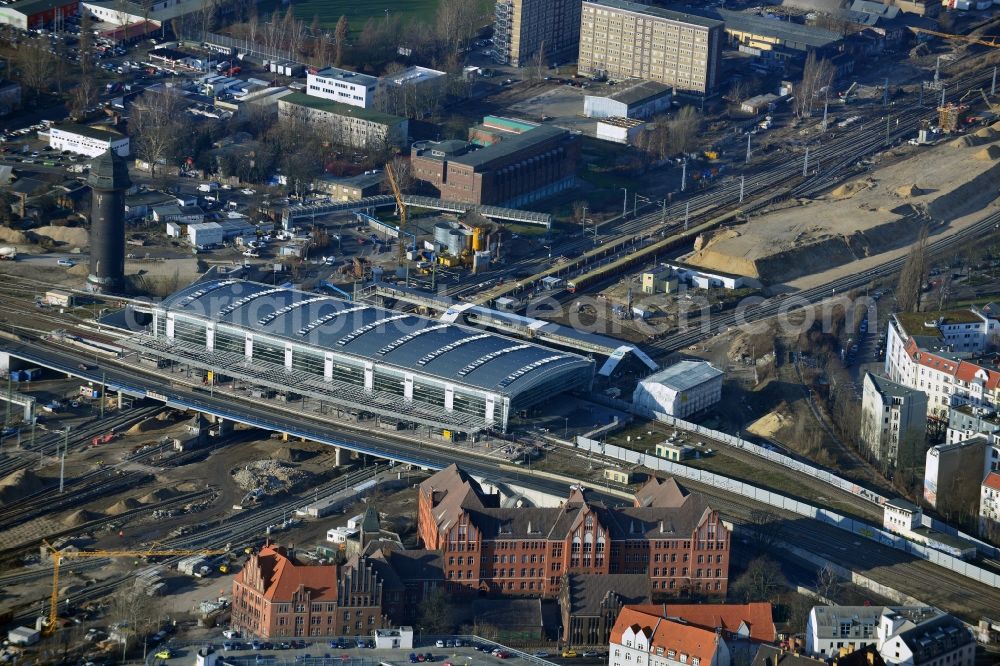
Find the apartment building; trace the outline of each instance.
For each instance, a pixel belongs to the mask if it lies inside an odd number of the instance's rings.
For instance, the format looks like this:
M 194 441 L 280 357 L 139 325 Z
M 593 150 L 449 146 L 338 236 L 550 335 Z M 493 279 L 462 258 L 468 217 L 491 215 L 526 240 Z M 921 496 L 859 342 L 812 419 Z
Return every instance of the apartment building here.
M 501 63 L 516 66 L 536 66 L 540 60 L 544 67 L 575 57 L 580 35 L 581 0 L 497 0 L 495 7 L 494 37 L 495 57 Z
M 923 496 L 927 503 L 945 516 L 974 513 L 978 495 L 978 486 L 985 475 L 996 466 L 996 448 L 991 446 L 986 437 L 979 436 L 956 442 L 937 445 L 928 449 L 926 454 Z
M 293 93 L 278 100 L 278 121 L 287 122 L 301 121 L 322 126 L 328 137 L 335 143 L 356 148 L 380 150 L 390 146 L 404 147 L 408 141 L 408 119 L 360 107 L 300 93 Z
M 927 415 L 927 395 L 923 391 L 910 388 L 867 372 L 864 378 L 860 433 L 860 440 L 870 458 L 884 471 L 899 469 L 912 469 L 923 461 L 927 447 L 926 443 Z
M 376 77 L 333 67 L 328 67 L 321 70 L 308 72 L 306 91 L 308 95 L 361 108 L 368 108 L 373 106 L 379 79 Z
M 714 630 L 691 625 L 678 618 L 668 617 L 657 612 L 647 612 L 626 606 L 620 614 L 614 626 L 609 644 L 609 666 L 729 666 L 732 661 L 732 654 L 725 638 Z
M 811 610 L 806 629 L 806 651 L 815 658 L 826 659 L 837 656 L 842 649 L 851 651 L 874 645 L 887 665 L 894 666 L 970 666 L 974 663 L 975 641 L 971 633 L 960 620 L 931 607 L 909 606 L 903 607 L 855 606 L 816 606 Z
M 980 310 L 972 308 L 938 313 L 896 313 L 889 319 L 884 374 L 891 380 L 908 387 L 924 391 L 928 396 L 928 418 L 947 420 L 950 406 L 962 404 L 995 405 L 1000 401 L 1000 372 L 990 360 L 982 357 L 1000 332 L 1000 321 Z
M 585 0 L 582 5 L 578 67 L 580 73 L 617 79 L 636 78 L 662 83 L 683 91 L 705 94 L 716 88 L 724 29 L 723 21 L 621 0 Z
M 636 493 L 633 507 L 613 508 L 589 498 L 583 488 L 575 485 L 559 508 L 501 507 L 499 494 L 488 494 L 470 476 L 453 464 L 420 484 L 418 500 L 418 531 L 425 548 L 441 551 L 446 585 L 454 595 L 498 594 L 508 596 L 557 597 L 565 574 L 644 574 L 650 578 L 653 596 L 699 595 L 724 598 L 728 587 L 730 531 L 701 495 L 688 492 L 671 479 L 662 482 L 654 478 Z
M 980 523 L 980 533 L 996 541 L 1000 533 L 1000 473 L 990 472 L 982 482 L 981 487 L 979 511 Z

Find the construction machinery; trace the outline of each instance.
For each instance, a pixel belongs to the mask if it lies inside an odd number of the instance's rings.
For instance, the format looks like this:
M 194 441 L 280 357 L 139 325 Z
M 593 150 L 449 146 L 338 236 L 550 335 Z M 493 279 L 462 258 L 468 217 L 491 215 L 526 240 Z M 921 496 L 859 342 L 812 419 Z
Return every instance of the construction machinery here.
M 199 555 L 223 555 L 229 552 L 228 549 L 154 549 L 98 550 L 90 551 L 70 550 L 66 549 L 60 550 L 56 548 L 47 541 L 43 541 L 43 545 L 50 551 L 53 565 L 53 575 L 48 622 L 44 630 L 44 635 L 51 635 L 56 631 L 58 619 L 57 614 L 59 598 L 59 581 L 61 561 L 65 558 L 137 557 L 142 558 Z
M 842 103 L 847 104 L 850 102 L 852 95 L 856 95 L 856 91 L 859 84 L 855 80 L 847 90 L 839 94 L 839 97 Z
M 994 36 L 960 35 L 950 34 L 913 26 L 909 26 L 909 29 L 916 34 L 925 34 L 950 40 L 961 41 L 971 44 L 975 44 L 995 48 L 1000 48 L 1000 37 Z
M 395 169 L 394 164 L 390 163 L 385 165 L 385 171 L 396 202 L 400 221 L 399 226 L 398 261 L 398 265 L 402 266 L 406 255 L 406 251 L 403 236 L 407 221 L 407 208 L 395 174 Z
M 938 124 L 942 132 L 949 133 L 955 132 L 961 126 L 963 113 L 968 110 L 968 105 L 949 103 L 938 108 Z
M 963 103 L 969 96 L 973 96 L 978 93 L 985 104 L 988 111 L 993 112 L 1000 112 L 1000 105 L 996 105 L 990 101 L 983 88 L 969 89 L 959 100 L 959 104 Z

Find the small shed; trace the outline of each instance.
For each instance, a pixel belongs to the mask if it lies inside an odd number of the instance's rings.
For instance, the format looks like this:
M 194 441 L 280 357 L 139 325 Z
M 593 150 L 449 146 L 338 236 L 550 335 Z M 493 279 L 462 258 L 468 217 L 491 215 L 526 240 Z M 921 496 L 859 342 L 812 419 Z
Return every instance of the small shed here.
M 21 626 L 13 629 L 8 632 L 8 640 L 11 645 L 22 646 L 30 646 L 40 641 L 40 631 L 27 627 Z

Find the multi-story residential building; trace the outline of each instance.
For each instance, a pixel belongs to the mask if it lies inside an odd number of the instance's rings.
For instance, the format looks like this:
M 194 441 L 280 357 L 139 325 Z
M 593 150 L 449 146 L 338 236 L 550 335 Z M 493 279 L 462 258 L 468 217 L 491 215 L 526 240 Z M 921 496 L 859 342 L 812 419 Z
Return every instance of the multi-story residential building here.
M 370 108 L 374 103 L 379 80 L 373 76 L 333 67 L 329 67 L 315 72 L 307 71 L 307 82 L 306 91 L 308 95 L 362 108 Z
M 482 125 L 470 128 L 470 142 L 456 140 L 416 142 L 411 149 L 411 174 L 443 199 L 468 203 L 517 207 L 574 187 L 578 144 L 569 131 L 561 128 L 488 115 Z
M 925 501 L 945 516 L 974 512 L 978 496 L 978 486 L 989 470 L 997 463 L 996 450 L 985 437 L 979 436 L 957 442 L 941 444 L 928 449 L 925 462 L 924 487 L 923 494 Z
M 923 391 L 912 389 L 887 379 L 866 373 L 863 383 L 860 441 L 871 459 L 884 471 L 900 469 L 913 469 L 923 462 L 927 448 L 926 436 L 927 424 L 927 395 Z
M 1000 320 L 977 309 L 949 311 L 935 315 L 928 313 L 896 313 L 890 319 L 887 337 L 885 375 L 891 380 L 909 387 L 924 391 L 928 396 L 928 418 L 947 420 L 950 406 L 965 403 L 976 405 L 995 405 L 1000 399 L 1000 372 L 992 364 L 973 358 L 988 350 L 1000 331 Z
M 493 594 L 556 597 L 566 574 L 644 574 L 650 578 L 653 596 L 700 596 L 725 597 L 728 586 L 730 531 L 701 495 L 688 493 L 671 479 L 663 482 L 653 479 L 635 494 L 635 507 L 612 508 L 588 498 L 585 489 L 575 486 L 561 508 L 501 508 L 498 494 L 488 494 L 468 475 L 453 464 L 420 484 L 418 504 L 418 529 L 425 548 L 441 551 L 447 587 L 455 594 Z
M 299 121 L 323 127 L 328 138 L 336 144 L 358 148 L 381 150 L 391 146 L 404 147 L 408 141 L 408 119 L 301 93 L 293 93 L 278 100 L 278 119 L 283 122 Z
M 296 560 L 293 550 L 269 544 L 250 557 L 242 570 L 234 576 L 233 585 L 231 625 L 235 628 L 261 638 L 317 636 L 349 636 L 370 635 L 374 629 L 381 629 L 387 624 L 382 612 L 382 583 L 368 563 L 355 560 L 354 565 L 305 565 Z
M 540 63 L 543 67 L 574 57 L 579 43 L 581 7 L 581 0 L 497 0 L 495 7 L 494 36 L 495 59 L 502 63 L 517 66 L 535 66 Z
M 946 434 L 946 443 L 957 443 L 976 436 L 985 436 L 990 442 L 995 442 L 1000 431 L 1000 417 L 993 406 L 976 406 L 969 404 L 961 404 L 951 408 L 948 415 L 948 424 Z
M 992 540 L 997 541 L 1000 536 L 1000 473 L 990 472 L 982 482 L 980 490 L 980 503 L 979 507 L 980 529 L 981 534 Z
M 716 631 L 687 624 L 680 620 L 626 607 L 620 614 L 614 626 L 609 644 L 609 666 L 728 666 L 731 662 L 731 653 L 726 640 Z
M 724 29 L 723 21 L 622 0 L 583 0 L 578 63 L 578 72 L 615 79 L 636 78 L 658 82 L 685 91 L 705 94 L 716 88 Z
M 974 660 L 975 642 L 972 635 L 958 619 L 931 607 L 817 606 L 811 610 L 806 629 L 806 650 L 810 655 L 822 659 L 834 657 L 843 649 L 851 651 L 875 645 L 885 663 L 894 666 L 971 666 Z

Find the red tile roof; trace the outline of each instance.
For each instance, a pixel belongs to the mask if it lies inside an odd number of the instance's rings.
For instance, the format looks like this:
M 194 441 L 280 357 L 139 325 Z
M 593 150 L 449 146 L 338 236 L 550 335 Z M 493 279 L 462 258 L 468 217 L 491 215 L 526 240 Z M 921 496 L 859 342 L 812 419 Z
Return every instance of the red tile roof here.
M 976 375 L 981 372 L 985 373 L 984 389 L 990 391 L 1000 386 L 1000 372 L 986 368 L 970 361 L 961 360 L 957 361 L 945 358 L 926 350 L 921 349 L 911 337 L 907 342 L 905 350 L 912 360 L 918 364 L 952 376 L 957 379 L 968 383 L 978 381 Z
M 289 602 L 300 586 L 309 594 L 311 602 L 337 601 L 337 585 L 338 567 L 334 565 L 301 565 L 286 556 L 284 549 L 269 545 L 253 556 L 254 562 L 250 563 L 237 574 L 236 581 L 250 587 L 259 588 L 252 579 L 252 571 L 259 571 L 262 589 L 257 589 L 266 599 L 276 602 Z
M 646 613 L 626 606 L 620 613 L 611 633 L 611 642 L 621 644 L 623 635 L 628 630 L 650 637 L 650 652 L 654 654 L 661 648 L 664 655 L 671 651 L 675 651 L 674 661 L 679 661 L 682 654 L 688 658 L 684 663 L 693 666 L 693 659 L 697 657 L 702 665 L 709 666 L 718 647 L 719 637 L 714 631 L 665 619 L 655 614 Z
M 778 635 L 773 621 L 771 603 L 757 602 L 745 604 L 665 604 L 633 605 L 625 607 L 659 617 L 680 619 L 689 624 L 708 630 L 722 629 L 734 634 L 738 633 L 742 625 L 746 625 L 751 640 L 763 642 L 774 642 Z
M 982 485 L 991 489 L 995 490 L 1000 491 L 1000 474 L 994 472 L 990 472 L 986 477 L 982 483 Z

